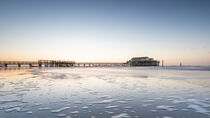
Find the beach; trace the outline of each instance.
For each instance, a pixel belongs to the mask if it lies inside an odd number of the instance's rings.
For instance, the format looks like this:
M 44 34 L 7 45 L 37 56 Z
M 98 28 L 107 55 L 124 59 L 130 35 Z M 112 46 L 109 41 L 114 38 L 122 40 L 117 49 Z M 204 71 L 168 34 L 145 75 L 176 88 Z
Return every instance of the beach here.
M 59 117 L 68 118 L 210 118 L 210 72 L 209 68 L 203 67 L 78 67 L 56 68 L 49 68 L 44 68 L 9 70 L 0 70 L 0 118 L 9 118 L 13 117 L 20 118 L 25 117 L 48 118 L 46 117 L 55 118 Z

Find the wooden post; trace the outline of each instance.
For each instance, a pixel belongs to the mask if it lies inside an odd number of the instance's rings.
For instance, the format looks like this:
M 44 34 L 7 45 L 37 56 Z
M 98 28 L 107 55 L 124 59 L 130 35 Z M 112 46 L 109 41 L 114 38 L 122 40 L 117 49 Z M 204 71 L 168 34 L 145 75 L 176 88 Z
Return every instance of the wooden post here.
M 162 67 L 164 67 L 164 61 L 162 59 Z
M 29 64 L 29 67 L 32 67 L 32 64 Z
M 39 64 L 39 67 L 42 67 L 42 64 Z

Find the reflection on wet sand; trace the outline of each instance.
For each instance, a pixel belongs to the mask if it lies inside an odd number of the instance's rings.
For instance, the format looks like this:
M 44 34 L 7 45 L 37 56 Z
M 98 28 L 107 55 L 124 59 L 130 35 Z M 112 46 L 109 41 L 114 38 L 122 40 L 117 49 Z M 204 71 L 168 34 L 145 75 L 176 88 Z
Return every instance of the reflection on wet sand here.
M 22 71 L 27 70 L 40 69 L 36 67 L 24 67 L 20 68 L 16 67 L 6 68 L 1 68 L 0 66 L 0 72 L 3 71 Z

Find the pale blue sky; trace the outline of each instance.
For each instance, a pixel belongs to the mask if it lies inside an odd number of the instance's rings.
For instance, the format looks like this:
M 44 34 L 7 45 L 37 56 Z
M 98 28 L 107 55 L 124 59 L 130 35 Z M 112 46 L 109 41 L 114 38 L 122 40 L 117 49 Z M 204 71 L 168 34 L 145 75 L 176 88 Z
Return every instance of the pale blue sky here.
M 184 64 L 197 65 L 201 65 L 210 64 L 210 1 L 206 0 L 144 0 L 71 0 L 0 0 L 0 60 L 26 60 L 49 59 L 59 59 L 81 61 L 98 61 L 123 62 L 134 56 L 149 56 L 160 60 L 164 59 L 167 64 L 178 64 L 181 60 Z

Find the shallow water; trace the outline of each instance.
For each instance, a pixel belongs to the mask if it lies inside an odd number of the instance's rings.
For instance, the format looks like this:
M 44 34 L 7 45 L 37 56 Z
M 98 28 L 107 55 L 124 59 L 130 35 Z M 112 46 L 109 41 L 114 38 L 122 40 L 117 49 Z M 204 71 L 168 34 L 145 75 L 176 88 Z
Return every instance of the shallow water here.
M 51 117 L 82 118 L 164 118 L 210 118 L 210 70 L 188 69 L 184 69 L 153 67 L 89 67 L 84 68 L 50 68 L 40 69 L 8 71 L 0 71 L 0 118 L 9 118 L 13 117 L 17 118 L 30 117 L 44 118 Z

